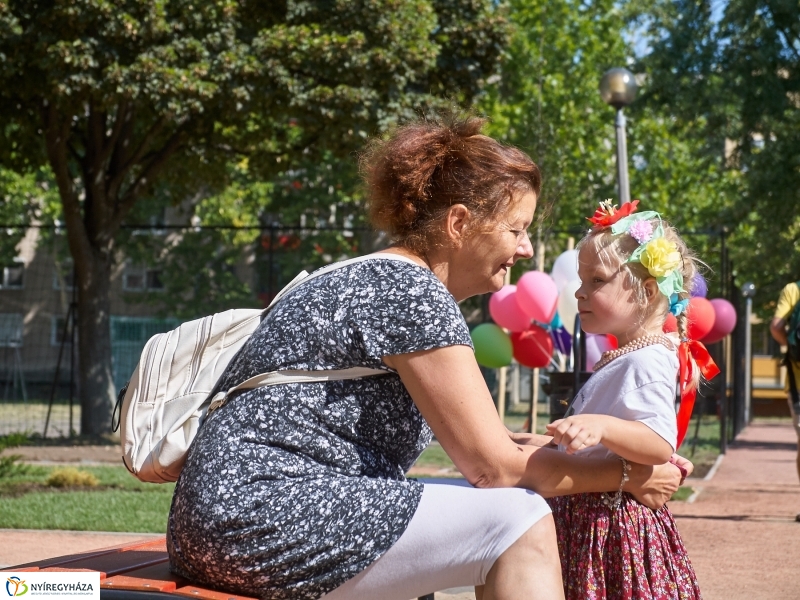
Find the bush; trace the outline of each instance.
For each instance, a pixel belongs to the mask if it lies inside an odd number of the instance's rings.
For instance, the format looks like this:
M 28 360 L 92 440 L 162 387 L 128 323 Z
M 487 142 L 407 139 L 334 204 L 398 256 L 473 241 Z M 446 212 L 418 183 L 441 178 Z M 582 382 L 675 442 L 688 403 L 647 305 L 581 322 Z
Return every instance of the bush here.
M 75 487 L 96 487 L 99 483 L 97 478 L 93 474 L 71 467 L 59 468 L 51 472 L 46 482 L 48 486 L 60 488 Z
M 27 466 L 20 463 L 22 456 L 14 454 L 12 455 L 0 456 L 0 479 L 23 473 L 27 470 Z M 24 434 L 16 433 L 3 436 L 0 436 L 0 453 L 7 449 L 17 447 L 24 444 L 28 439 Z

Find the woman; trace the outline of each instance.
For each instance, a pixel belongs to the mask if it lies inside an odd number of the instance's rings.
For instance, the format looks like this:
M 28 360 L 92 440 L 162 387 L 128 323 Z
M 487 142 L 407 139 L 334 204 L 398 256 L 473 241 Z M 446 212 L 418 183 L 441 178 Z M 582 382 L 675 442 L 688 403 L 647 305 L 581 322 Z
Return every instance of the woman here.
M 241 392 L 206 420 L 191 448 L 175 492 L 167 533 L 172 569 L 188 578 L 235 592 L 269 598 L 404 600 L 447 587 L 475 585 L 477 598 L 564 598 L 553 520 L 542 496 L 618 490 L 622 475 L 619 461 L 580 459 L 537 446 L 540 437 L 512 434 L 501 424 L 474 357 L 469 332 L 456 303 L 471 296 L 501 289 L 506 271 L 519 259 L 533 256 L 526 231 L 532 221 L 540 188 L 540 171 L 525 154 L 479 134 L 484 121 L 472 118 L 457 122 L 411 124 L 399 129 L 388 141 L 374 143 L 362 160 L 373 224 L 396 239 L 388 254 L 335 270 L 295 289 L 276 305 L 223 376 L 221 389 L 227 389 L 260 372 L 291 369 L 320 370 L 365 366 L 385 370 L 389 375 L 336 382 L 290 384 Z M 431 440 L 431 431 L 474 488 L 408 482 L 403 475 Z M 652 507 L 662 505 L 679 484 L 677 468 L 635 467 L 624 488 Z

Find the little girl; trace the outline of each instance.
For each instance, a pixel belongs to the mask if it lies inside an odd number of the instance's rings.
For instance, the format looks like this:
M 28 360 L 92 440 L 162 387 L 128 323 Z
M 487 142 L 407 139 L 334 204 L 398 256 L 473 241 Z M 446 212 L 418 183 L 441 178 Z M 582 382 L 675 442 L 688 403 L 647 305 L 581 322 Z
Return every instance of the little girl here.
M 590 220 L 595 226 L 578 244 L 580 287 L 576 293 L 583 331 L 616 336 L 619 348 L 602 354 L 591 377 L 570 405 L 565 418 L 546 426 L 561 451 L 593 457 L 619 456 L 622 467 L 622 479 L 617 494 L 588 493 L 549 499 L 556 523 L 566 600 L 609 599 L 693 599 L 701 597 L 695 574 L 671 513 L 666 506 L 655 512 L 622 491 L 627 478 L 628 461 L 653 465 L 668 462 L 686 432 L 700 373 L 710 379 L 718 371 L 700 342 L 684 341 L 679 345 L 661 331 L 668 312 L 677 315 L 679 338 L 686 339 L 688 294 L 683 282 L 692 282 L 696 270 L 694 258 L 677 232 L 653 211 L 634 214 L 638 200 L 617 209 L 604 202 Z M 674 406 L 679 385 L 682 401 L 677 421 Z

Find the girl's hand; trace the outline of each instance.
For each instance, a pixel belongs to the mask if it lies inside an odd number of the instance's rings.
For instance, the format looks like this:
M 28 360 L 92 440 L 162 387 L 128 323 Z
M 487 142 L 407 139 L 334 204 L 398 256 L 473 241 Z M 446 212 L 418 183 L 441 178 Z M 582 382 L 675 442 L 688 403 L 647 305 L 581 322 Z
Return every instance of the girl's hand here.
M 599 444 L 602 440 L 605 433 L 605 426 L 607 418 L 605 415 L 581 414 L 554 421 L 546 426 L 548 434 L 553 436 L 553 443 L 565 445 L 567 454 L 573 454 L 581 449 Z
M 682 474 L 676 463 L 669 462 L 662 465 L 651 466 L 634 463 L 630 463 L 631 467 L 629 474 L 629 480 L 623 489 L 632 494 L 640 503 L 654 510 L 660 509 L 671 497 L 677 490 L 683 480 Z M 684 458 L 675 455 L 677 463 L 690 474 L 693 469 L 692 463 Z

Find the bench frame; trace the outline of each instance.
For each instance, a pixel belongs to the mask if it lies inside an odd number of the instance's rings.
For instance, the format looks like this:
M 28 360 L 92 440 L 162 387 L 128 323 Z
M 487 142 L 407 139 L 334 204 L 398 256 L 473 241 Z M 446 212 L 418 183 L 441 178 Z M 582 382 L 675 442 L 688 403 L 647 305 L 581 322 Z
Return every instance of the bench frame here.
M 176 596 L 208 600 L 255 600 L 257 599 L 202 587 L 170 572 L 165 537 L 52 558 L 7 568 L 8 571 L 33 572 L 96 571 L 100 573 L 100 596 L 102 600 L 176 600 Z M 434 600 L 434 593 L 419 597 L 419 600 Z

